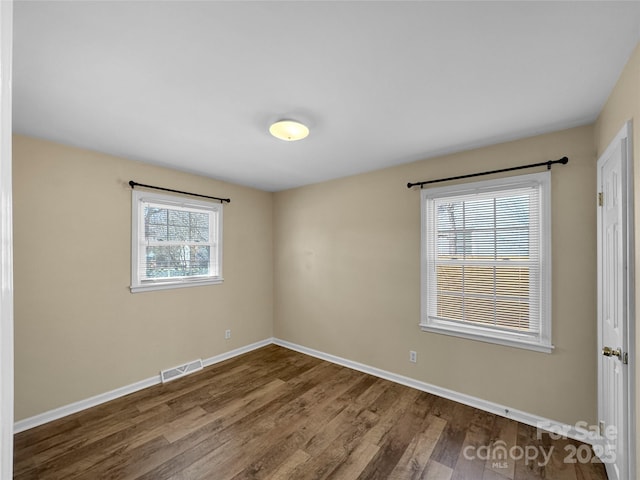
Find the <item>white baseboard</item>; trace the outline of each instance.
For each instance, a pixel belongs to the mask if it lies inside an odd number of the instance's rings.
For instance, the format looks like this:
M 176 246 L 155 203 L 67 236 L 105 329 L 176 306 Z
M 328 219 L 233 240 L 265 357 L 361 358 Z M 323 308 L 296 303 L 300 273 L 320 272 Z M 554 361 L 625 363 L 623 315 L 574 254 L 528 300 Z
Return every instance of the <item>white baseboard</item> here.
M 270 344 L 274 344 L 333 363 L 429 393 L 517 421 L 522 423 L 584 442 L 592 445 L 597 442 L 597 437 L 593 431 L 555 421 L 478 398 L 373 367 L 276 338 L 270 338 L 203 360 L 203 366 L 206 367 L 243 354 Z M 66 416 L 143 389 L 161 383 L 160 374 L 124 387 L 42 413 L 19 421 L 14 424 L 14 433 L 18 433 Z
M 18 433 L 61 418 L 115 399 L 161 383 L 161 378 L 159 374 L 152 377 L 79 401 L 27 418 L 14 423 L 14 433 Z M 273 343 L 273 339 L 269 338 L 264 340 L 217 355 L 203 360 L 203 366 L 206 367 L 240 355 Z
M 274 338 L 273 343 L 280 346 L 324 360 L 419 390 L 445 398 L 526 424 L 552 433 L 561 435 L 593 445 L 597 440 L 595 433 L 587 429 L 558 422 L 492 402 L 437 386 L 373 367 L 299 345 L 279 339 Z

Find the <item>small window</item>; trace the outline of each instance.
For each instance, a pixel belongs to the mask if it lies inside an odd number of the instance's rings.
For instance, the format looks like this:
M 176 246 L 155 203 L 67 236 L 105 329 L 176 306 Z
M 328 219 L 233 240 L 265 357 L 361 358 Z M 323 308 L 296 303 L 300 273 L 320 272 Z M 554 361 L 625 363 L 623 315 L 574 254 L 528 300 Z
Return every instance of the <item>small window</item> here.
M 132 192 L 132 269 L 131 292 L 222 283 L 222 204 L 136 190 Z
M 552 351 L 551 332 L 550 172 L 422 190 L 422 312 L 420 325 L 422 330 L 547 352 Z

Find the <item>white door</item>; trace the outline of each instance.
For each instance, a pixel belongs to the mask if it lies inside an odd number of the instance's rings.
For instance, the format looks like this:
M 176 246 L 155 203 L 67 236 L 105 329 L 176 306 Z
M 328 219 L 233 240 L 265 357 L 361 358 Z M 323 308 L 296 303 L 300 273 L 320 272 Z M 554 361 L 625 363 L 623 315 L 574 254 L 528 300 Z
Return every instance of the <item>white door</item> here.
M 599 391 L 598 408 L 600 429 L 604 450 L 602 455 L 610 480 L 630 480 L 629 463 L 628 387 L 629 383 L 628 352 L 628 326 L 632 316 L 632 265 L 631 218 L 630 187 L 631 183 L 628 142 L 630 125 L 626 125 L 597 162 L 599 195 L 598 202 L 598 318 L 599 355 L 598 381 Z

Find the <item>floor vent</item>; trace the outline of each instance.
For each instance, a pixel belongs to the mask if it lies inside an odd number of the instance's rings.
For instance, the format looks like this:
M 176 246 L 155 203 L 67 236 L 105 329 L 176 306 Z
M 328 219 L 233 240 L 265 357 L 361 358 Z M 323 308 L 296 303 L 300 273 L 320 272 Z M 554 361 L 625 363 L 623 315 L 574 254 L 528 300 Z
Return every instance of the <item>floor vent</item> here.
M 202 359 L 198 359 L 188 363 L 165 370 L 161 371 L 161 379 L 163 383 L 182 377 L 189 374 L 203 369 Z

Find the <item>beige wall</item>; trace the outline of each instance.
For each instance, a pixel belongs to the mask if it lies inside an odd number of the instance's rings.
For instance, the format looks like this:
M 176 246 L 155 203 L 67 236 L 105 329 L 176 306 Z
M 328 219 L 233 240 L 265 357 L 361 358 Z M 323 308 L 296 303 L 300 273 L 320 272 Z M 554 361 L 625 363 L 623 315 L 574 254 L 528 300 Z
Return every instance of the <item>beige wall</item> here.
M 15 319 L 15 416 L 18 420 L 156 375 L 160 370 L 196 358 L 206 358 L 271 337 L 273 321 L 273 290 L 272 194 L 110 156 L 22 136 L 14 136 Z M 133 294 L 129 293 L 130 274 L 131 191 L 127 183 L 131 179 L 144 183 L 231 198 L 232 202 L 224 209 L 224 284 Z M 224 341 L 224 329 L 232 329 L 232 339 Z
M 277 193 L 274 202 L 275 228 L 275 335 L 282 339 L 493 402 L 571 424 L 583 420 L 593 423 L 596 419 L 596 270 L 595 151 L 592 125 L 554 133 Z M 405 183 L 560 158 L 566 154 L 570 159 L 569 165 L 554 167 L 552 176 L 553 234 L 553 354 L 547 354 L 420 331 L 418 325 L 420 314 L 420 194 L 416 189 L 408 190 Z M 408 350 L 417 351 L 418 364 L 408 363 Z
M 636 256 L 635 260 L 636 284 L 635 304 L 640 307 L 640 45 L 638 45 L 630 58 L 603 109 L 595 125 L 595 136 L 598 156 L 600 156 L 628 120 L 633 120 L 633 154 L 634 184 L 635 196 L 634 200 L 635 218 L 635 246 Z M 636 367 L 636 412 L 640 412 L 640 368 Z M 635 349 L 636 355 L 640 352 L 640 325 L 636 322 Z M 636 458 L 640 458 L 640 441 L 636 441 Z

